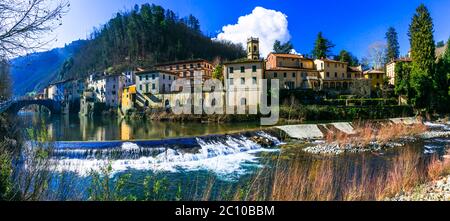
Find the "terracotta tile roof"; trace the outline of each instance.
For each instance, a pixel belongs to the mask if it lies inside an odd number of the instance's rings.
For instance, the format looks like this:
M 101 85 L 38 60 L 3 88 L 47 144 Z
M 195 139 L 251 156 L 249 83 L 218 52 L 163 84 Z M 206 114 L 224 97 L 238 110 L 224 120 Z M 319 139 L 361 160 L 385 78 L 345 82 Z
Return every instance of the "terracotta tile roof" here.
M 362 67 L 360 66 L 356 67 L 348 66 L 348 71 L 353 72 L 362 72 Z
M 184 60 L 168 62 L 164 63 L 156 64 L 155 67 L 165 66 L 169 65 L 186 64 L 191 63 L 206 62 L 210 64 L 212 63 L 204 59 L 193 59 L 191 60 Z
M 134 73 L 137 75 L 145 74 L 154 73 L 164 73 L 178 76 L 178 74 L 174 72 L 165 70 L 144 70 L 146 71 L 141 71 Z
M 290 54 L 274 53 L 270 53 L 269 56 L 272 55 L 274 55 L 276 57 L 283 57 L 290 58 L 303 59 L 304 57 L 300 55 L 294 54 Z
M 316 59 L 319 60 L 333 63 L 337 63 L 348 64 L 348 62 L 343 62 L 339 61 L 326 58 L 327 59 Z
M 314 71 L 318 72 L 317 70 L 313 69 L 308 69 L 296 68 L 280 67 L 275 67 L 271 68 L 265 70 L 267 71 Z

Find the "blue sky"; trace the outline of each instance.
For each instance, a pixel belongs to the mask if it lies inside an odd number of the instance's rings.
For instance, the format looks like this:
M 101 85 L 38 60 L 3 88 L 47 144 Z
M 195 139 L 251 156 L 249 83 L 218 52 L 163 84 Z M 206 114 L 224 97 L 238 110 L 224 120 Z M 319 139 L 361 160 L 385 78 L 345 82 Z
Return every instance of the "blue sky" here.
M 122 11 L 132 8 L 134 4 L 154 3 L 173 10 L 181 17 L 192 14 L 200 20 L 203 32 L 214 37 L 222 31 L 222 27 L 231 24 L 236 24 L 239 17 L 250 14 L 257 6 L 283 13 L 287 18 L 289 35 L 298 53 L 309 54 L 312 49 L 314 41 L 319 31 L 323 32 L 326 37 L 336 44 L 334 52 L 338 53 L 342 48 L 350 51 L 359 57 L 365 56 L 369 45 L 378 41 L 384 41 L 384 34 L 389 26 L 395 27 L 398 31 L 402 54 L 406 53 L 409 47 L 407 33 L 409 24 L 416 7 L 423 2 L 430 9 L 435 25 L 435 41 L 446 40 L 450 37 L 450 0 L 374 0 L 370 1 L 352 0 L 324 0 L 320 1 L 302 0 L 165 0 L 144 1 L 140 0 L 69 0 L 71 4 L 71 10 L 64 18 L 62 26 L 56 30 L 58 41 L 51 45 L 51 47 L 58 47 L 77 39 L 86 37 L 94 27 L 105 23 L 118 11 Z M 278 23 L 269 16 L 265 16 L 263 23 L 270 22 Z

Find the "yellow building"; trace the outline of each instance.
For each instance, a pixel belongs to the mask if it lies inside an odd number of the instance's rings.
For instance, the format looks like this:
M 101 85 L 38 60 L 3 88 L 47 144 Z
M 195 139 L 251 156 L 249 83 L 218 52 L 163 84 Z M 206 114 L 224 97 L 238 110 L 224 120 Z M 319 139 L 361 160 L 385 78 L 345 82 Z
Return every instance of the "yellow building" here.
M 136 85 L 132 85 L 123 89 L 122 95 L 122 99 L 121 108 L 123 113 L 125 113 L 129 110 L 133 108 L 134 108 L 134 106 L 136 98 Z
M 371 80 L 371 86 L 372 90 L 375 89 L 380 88 L 384 85 L 384 81 L 386 77 L 386 73 L 382 70 L 369 70 L 364 72 L 364 77 Z
M 269 80 L 273 79 L 277 79 L 280 81 L 280 85 L 281 89 L 319 89 L 319 74 L 315 67 L 314 60 L 306 58 L 300 55 L 290 54 L 282 54 L 270 53 L 267 58 L 266 63 L 265 78 Z

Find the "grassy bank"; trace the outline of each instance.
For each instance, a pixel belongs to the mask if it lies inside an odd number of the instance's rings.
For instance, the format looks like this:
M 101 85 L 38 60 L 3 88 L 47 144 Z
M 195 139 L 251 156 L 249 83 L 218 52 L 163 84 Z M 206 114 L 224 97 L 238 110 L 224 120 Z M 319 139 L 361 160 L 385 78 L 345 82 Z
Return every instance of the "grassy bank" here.
M 414 112 L 412 108 L 408 106 L 358 106 L 352 107 L 323 105 L 294 105 L 290 106 L 281 106 L 279 115 L 280 119 L 279 123 L 296 122 L 302 123 L 308 121 L 353 121 L 359 119 L 381 119 L 399 117 L 405 117 L 414 116 Z M 247 114 L 241 115 L 236 114 L 232 115 L 217 115 L 219 114 L 209 115 L 204 114 L 202 115 L 177 115 L 167 111 L 154 109 L 143 112 L 137 112 L 129 113 L 124 117 L 134 119 L 148 119 L 156 121 L 190 122 L 252 122 L 259 121 L 263 115 L 251 115 Z

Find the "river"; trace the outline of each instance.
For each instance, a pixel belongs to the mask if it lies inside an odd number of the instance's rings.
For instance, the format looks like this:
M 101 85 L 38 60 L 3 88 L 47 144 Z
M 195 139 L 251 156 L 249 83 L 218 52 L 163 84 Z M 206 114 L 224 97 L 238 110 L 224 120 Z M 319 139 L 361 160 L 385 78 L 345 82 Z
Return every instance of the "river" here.
M 285 165 L 292 170 L 292 166 L 310 175 L 314 170 L 332 171 L 333 185 L 346 185 L 357 177 L 359 182 L 364 181 L 363 176 L 374 178 L 373 174 L 384 173 L 399 159 L 415 157 L 426 163 L 434 153 L 443 154 L 450 143 L 449 138 L 437 138 L 418 140 L 408 143 L 404 147 L 367 153 L 345 154 L 338 156 L 321 156 L 306 153 L 300 150 L 305 144 L 290 141 L 287 146 L 282 139 L 262 128 L 256 123 L 210 124 L 127 121 L 108 118 L 94 120 L 72 116 L 51 117 L 30 113 L 20 113 L 19 117 L 25 128 L 33 128 L 37 130 L 46 130 L 55 149 L 51 159 L 53 166 L 53 177 L 48 195 L 48 200 L 72 200 L 101 199 L 93 183 L 104 181 L 114 188 L 126 178 L 121 188 L 115 190 L 117 195 L 113 200 L 175 200 L 179 199 L 198 200 L 213 199 L 232 200 L 256 183 L 254 177 L 270 177 L 269 185 L 274 185 L 279 168 Z M 431 125 L 433 130 L 450 131 L 449 125 Z M 270 146 L 259 144 L 252 139 L 256 136 L 269 141 Z M 98 173 L 107 175 L 111 180 L 96 177 Z M 330 200 L 341 199 L 341 193 L 336 193 Z M 283 176 L 291 172 L 284 170 Z M 296 199 L 303 199 L 299 195 Z

